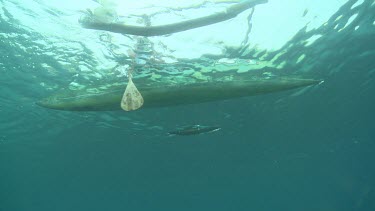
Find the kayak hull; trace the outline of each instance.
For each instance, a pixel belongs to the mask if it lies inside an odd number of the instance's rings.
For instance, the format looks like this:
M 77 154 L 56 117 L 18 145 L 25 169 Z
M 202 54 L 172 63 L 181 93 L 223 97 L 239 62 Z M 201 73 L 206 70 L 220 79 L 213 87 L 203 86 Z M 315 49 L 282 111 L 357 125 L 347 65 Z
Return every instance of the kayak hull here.
M 280 78 L 276 79 L 243 80 L 215 82 L 195 83 L 180 85 L 156 86 L 139 86 L 138 88 L 144 99 L 144 108 L 151 107 L 161 107 L 199 103 L 231 99 L 281 91 L 318 84 L 320 80 L 294 78 Z M 60 92 L 39 101 L 37 104 L 43 107 L 60 110 L 79 111 L 92 111 L 115 110 L 121 110 L 120 104 L 123 93 L 126 86 L 114 86 L 104 91 L 93 93 L 88 93 L 84 90 L 78 91 L 69 90 Z

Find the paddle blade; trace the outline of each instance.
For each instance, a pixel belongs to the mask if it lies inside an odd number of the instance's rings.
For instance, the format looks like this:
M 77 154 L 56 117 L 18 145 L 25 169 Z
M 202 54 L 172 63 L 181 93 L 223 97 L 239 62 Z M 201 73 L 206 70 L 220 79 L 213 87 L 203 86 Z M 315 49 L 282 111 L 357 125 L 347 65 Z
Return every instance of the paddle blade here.
M 125 90 L 123 97 L 121 101 L 121 108 L 126 111 L 130 111 L 135 110 L 139 108 L 143 105 L 144 101 L 142 96 L 130 78 L 129 81 Z

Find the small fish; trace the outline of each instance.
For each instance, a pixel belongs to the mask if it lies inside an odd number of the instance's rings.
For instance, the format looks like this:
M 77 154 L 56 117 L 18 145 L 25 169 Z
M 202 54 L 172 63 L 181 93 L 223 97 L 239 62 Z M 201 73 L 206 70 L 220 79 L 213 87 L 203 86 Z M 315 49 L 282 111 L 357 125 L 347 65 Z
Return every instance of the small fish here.
M 220 127 L 211 126 L 193 125 L 192 126 L 188 126 L 178 130 L 172 131 L 167 134 L 172 135 L 179 135 L 183 136 L 194 135 L 205 133 L 213 132 L 217 131 L 221 129 Z
M 305 17 L 309 11 L 307 8 L 306 8 L 303 13 L 302 16 L 303 17 Z

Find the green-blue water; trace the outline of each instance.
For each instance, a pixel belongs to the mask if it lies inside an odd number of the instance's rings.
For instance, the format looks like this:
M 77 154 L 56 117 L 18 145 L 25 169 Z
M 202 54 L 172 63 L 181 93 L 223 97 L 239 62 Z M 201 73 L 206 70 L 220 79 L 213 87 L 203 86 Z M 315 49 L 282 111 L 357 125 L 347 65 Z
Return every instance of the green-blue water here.
M 295 36 L 280 49 L 269 53 L 263 60 L 272 61 L 276 65 L 287 62 L 281 70 L 291 74 L 299 73 L 310 78 L 324 79 L 325 83 L 303 90 L 296 90 L 218 102 L 141 110 L 128 113 L 123 111 L 103 112 L 71 112 L 50 110 L 36 106 L 34 102 L 61 88 L 72 86 L 72 82 L 79 84 L 93 84 L 117 79 L 111 70 L 102 70 L 102 63 L 114 61 L 113 55 L 104 51 L 112 52 L 113 48 L 99 40 L 100 33 L 83 40 L 73 37 L 62 37 L 56 32 L 67 26 L 55 21 L 75 15 L 73 11 L 52 9 L 41 1 L 0 1 L 0 211 L 54 210 L 59 211 L 74 210 L 283 210 L 294 211 L 338 210 L 375 210 L 375 23 L 375 4 L 373 0 L 366 0 L 357 7 L 352 7 L 357 1 L 350 0 L 344 3 L 332 13 L 326 24 L 311 31 L 298 30 Z M 165 135 L 181 126 L 194 124 L 215 125 L 222 127 L 218 132 L 182 137 Z M 250 50 L 236 56 L 255 59 L 262 56 Z M 353 14 L 358 14 L 352 23 L 343 30 L 339 30 Z M 305 41 L 315 35 L 322 35 L 317 41 L 310 45 L 305 45 Z M 51 23 L 49 27 L 35 25 L 38 21 Z M 91 49 L 103 48 L 103 53 L 99 55 Z M 301 62 L 296 62 L 302 53 L 307 57 Z M 40 17 L 43 11 L 51 16 Z M 93 78 L 96 72 L 102 76 Z M 72 31 L 80 29 L 78 24 Z M 275 59 L 279 52 L 285 52 Z M 224 26 L 231 23 L 223 22 Z

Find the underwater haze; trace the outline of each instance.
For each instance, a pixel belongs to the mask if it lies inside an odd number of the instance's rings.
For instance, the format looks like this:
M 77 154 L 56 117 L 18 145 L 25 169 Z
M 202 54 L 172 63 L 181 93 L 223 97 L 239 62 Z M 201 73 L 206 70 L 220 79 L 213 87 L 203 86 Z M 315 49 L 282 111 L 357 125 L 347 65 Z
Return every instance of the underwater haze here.
M 218 210 L 353 211 L 375 211 L 375 0 L 208 0 L 170 1 L 68 0 L 0 0 L 0 211 L 165 210 Z M 53 109 L 40 106 L 41 100 L 61 92 L 69 91 L 76 98 L 80 92 L 89 95 L 113 92 L 113 85 L 125 88 L 131 75 L 136 86 L 146 84 L 156 89 L 166 85 L 205 84 L 213 81 L 227 82 L 241 79 L 262 80 L 277 80 L 288 77 L 318 80 L 322 83 L 311 86 L 252 96 L 200 103 L 183 98 L 179 104 L 128 111 L 118 110 Z M 183 30 L 150 36 L 143 36 L 90 27 L 88 22 L 111 26 L 118 24 L 145 27 L 173 24 L 230 11 L 231 6 L 254 1 L 254 5 L 225 20 Z M 168 134 L 183 127 L 197 124 L 221 129 L 208 132 L 184 136 Z M 94 103 L 101 103 L 99 97 Z

